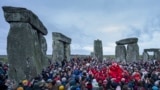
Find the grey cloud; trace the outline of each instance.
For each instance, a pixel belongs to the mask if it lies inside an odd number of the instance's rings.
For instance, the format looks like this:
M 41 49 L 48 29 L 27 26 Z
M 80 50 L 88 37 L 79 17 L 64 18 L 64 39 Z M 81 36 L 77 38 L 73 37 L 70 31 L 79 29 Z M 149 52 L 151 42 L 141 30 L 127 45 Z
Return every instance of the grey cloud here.
M 36 14 L 37 14 L 40 19 L 46 27 L 47 28 L 49 33 L 46 37 L 48 45 L 48 53 L 52 53 L 52 32 L 60 32 L 72 38 L 72 43 L 73 45 L 78 44 L 81 48 L 85 46 L 92 46 L 93 44 L 93 40 L 97 39 L 101 39 L 103 41 L 103 45 L 109 47 L 114 50 L 114 48 L 110 46 L 107 46 L 107 44 L 113 42 L 122 38 L 133 36 L 139 37 L 141 41 L 139 42 L 146 42 L 146 40 L 140 38 L 144 35 L 152 36 L 150 39 L 154 38 L 153 36 L 153 32 L 159 32 L 159 28 L 160 24 L 159 19 L 155 19 L 155 21 L 148 21 L 150 22 L 147 26 L 142 26 L 146 23 L 146 19 L 149 19 L 153 17 L 158 14 L 158 11 L 160 11 L 159 5 L 160 1 L 158 0 L 151 1 L 151 0 L 115 0 L 81 0 L 77 1 L 73 0 L 65 1 L 67 0 L 62 0 L 42 1 L 42 2 L 35 0 L 30 1 L 26 2 L 22 1 L 4 0 L 0 5 L 0 6 L 5 5 L 19 6 L 27 8 L 31 10 Z M 5 43 L 5 42 L 9 28 L 8 24 L 4 21 L 3 13 L 1 9 L 0 11 L 0 24 L 2 29 L 0 29 L 1 33 L 3 31 L 4 34 L 0 33 L 0 39 L 1 37 L 0 43 Z M 107 33 L 101 32 L 97 29 L 106 26 L 115 26 L 118 25 L 126 26 L 128 30 L 125 31 L 127 32 L 118 31 L 115 33 Z M 86 54 L 91 53 L 87 50 L 83 49 L 77 49 L 73 50 L 72 53 L 77 53 Z M 0 54 L 4 53 L 4 48 L 6 48 L 5 44 L 0 44 Z M 144 28 L 140 28 L 133 24 L 135 24 L 135 23 Z M 85 25 L 81 27 L 81 23 Z M 64 24 L 64 19 L 67 19 Z M 75 16 L 74 18 L 71 16 Z M 108 52 L 110 51 L 106 51 L 104 52 Z M 55 17 L 58 16 L 60 17 Z M 75 19 L 77 20 L 72 20 Z M 122 34 L 124 35 L 119 35 Z M 109 53 L 104 53 L 107 54 Z
M 144 27 L 143 32 L 140 34 L 147 34 L 150 38 L 151 41 L 153 38 L 153 34 L 156 32 L 160 32 L 160 15 L 159 15 L 155 17 L 148 22 L 146 24 Z
M 128 27 L 129 30 L 126 30 L 126 32 L 124 32 L 124 36 L 129 37 L 140 37 L 140 36 L 142 33 L 141 29 L 131 26 Z
M 139 37 L 139 39 L 142 35 L 146 34 L 144 35 L 148 35 L 149 39 L 152 40 L 154 32 L 155 33 L 156 32 L 160 32 L 160 15 L 159 15 L 155 17 L 150 20 L 149 19 L 146 23 L 145 21 L 145 26 L 144 24 L 143 28 L 139 28 L 134 26 L 129 26 L 128 28 L 130 29 L 128 30 L 124 33 L 124 36 L 131 37 Z M 141 39 L 140 39 L 141 42 L 146 41 Z
M 73 25 L 71 27 L 65 28 L 61 28 L 61 31 L 59 32 L 62 32 L 72 38 L 72 42 L 75 43 L 79 43 L 80 45 L 84 45 L 84 46 L 89 43 L 89 41 L 93 40 L 92 39 L 92 36 L 88 33 L 86 33 L 81 29 Z

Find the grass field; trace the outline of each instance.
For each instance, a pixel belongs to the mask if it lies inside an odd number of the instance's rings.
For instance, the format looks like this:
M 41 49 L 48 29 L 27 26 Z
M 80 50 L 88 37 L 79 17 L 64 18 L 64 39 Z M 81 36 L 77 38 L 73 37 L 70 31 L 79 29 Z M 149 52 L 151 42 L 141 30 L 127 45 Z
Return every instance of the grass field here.
M 0 61 L 5 62 L 9 61 L 8 60 L 7 55 L 0 55 Z M 80 58 L 85 58 L 91 56 L 89 55 L 71 55 L 71 58 L 79 57 Z M 103 58 L 106 59 L 115 59 L 115 55 L 104 55 Z M 50 60 L 52 57 L 52 55 L 47 55 L 47 56 Z M 142 59 L 142 55 L 140 55 L 140 59 Z
M 91 55 L 80 55 L 76 54 L 78 55 L 71 55 L 71 58 L 77 57 L 82 58 L 89 57 Z M 7 55 L 0 55 L 0 61 L 7 61 Z M 115 58 L 115 56 L 113 55 L 104 55 L 104 58 L 108 58 L 106 59 L 111 58 Z M 51 59 L 52 57 L 52 55 L 47 55 L 47 57 Z

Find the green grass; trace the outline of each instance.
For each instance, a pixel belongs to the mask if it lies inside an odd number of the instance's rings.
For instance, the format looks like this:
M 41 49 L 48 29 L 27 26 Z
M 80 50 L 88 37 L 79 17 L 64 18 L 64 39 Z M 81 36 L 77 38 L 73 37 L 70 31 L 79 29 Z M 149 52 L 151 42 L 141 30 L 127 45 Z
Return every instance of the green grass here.
M 7 55 L 0 55 L 0 61 L 4 62 L 8 62 L 8 60 Z M 115 59 L 115 55 L 104 55 L 103 59 L 104 58 L 109 59 Z M 71 55 L 71 57 L 76 57 L 74 56 L 80 57 L 84 57 L 89 56 L 91 55 Z M 52 57 L 52 55 L 47 55 L 47 56 L 50 60 Z M 140 55 L 140 59 L 142 59 L 142 55 Z
M 8 58 L 6 57 L 2 58 L 0 58 L 0 62 L 6 63 L 7 61 L 8 63 Z

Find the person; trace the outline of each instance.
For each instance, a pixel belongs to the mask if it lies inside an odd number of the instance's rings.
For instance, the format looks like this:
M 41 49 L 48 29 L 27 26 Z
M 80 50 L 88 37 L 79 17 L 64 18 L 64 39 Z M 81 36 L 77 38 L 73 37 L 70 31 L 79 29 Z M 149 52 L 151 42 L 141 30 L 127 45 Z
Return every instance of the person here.
M 60 85 L 58 90 L 64 90 L 65 89 L 63 85 Z
M 87 90 L 92 90 L 93 89 L 92 82 L 91 81 L 87 81 L 86 84 L 86 86 Z
M 120 88 L 119 84 L 116 88 L 116 90 L 121 90 L 121 86 Z
M 0 89 L 5 90 L 7 90 L 8 87 L 5 85 L 5 82 L 7 78 L 6 75 L 6 73 L 3 67 L 3 64 L 4 63 L 0 62 Z
M 24 88 L 23 87 L 19 87 L 15 90 L 24 90 Z

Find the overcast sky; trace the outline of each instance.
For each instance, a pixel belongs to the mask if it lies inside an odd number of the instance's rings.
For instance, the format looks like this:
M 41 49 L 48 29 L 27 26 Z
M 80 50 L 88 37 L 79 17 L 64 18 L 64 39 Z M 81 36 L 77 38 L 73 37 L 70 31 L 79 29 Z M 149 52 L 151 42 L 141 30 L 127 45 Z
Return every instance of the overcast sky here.
M 135 37 L 139 38 L 138 44 L 140 48 L 140 54 L 142 54 L 144 48 L 160 48 L 160 0 L 0 0 L 0 6 L 7 6 L 24 7 L 32 11 L 36 14 L 46 27 L 49 33 L 45 36 L 47 41 L 48 47 L 47 53 L 52 55 L 52 32 L 59 32 L 71 38 L 72 38 L 71 49 L 71 54 L 90 54 L 93 50 L 93 44 L 94 40 L 98 39 L 102 40 L 103 48 L 103 53 L 106 55 L 115 54 L 115 45 L 116 47 L 115 41 L 126 38 Z M 7 54 L 6 50 L 7 42 L 7 37 L 9 30 L 9 24 L 5 21 L 2 9 L 1 7 L 0 12 L 0 54 Z

